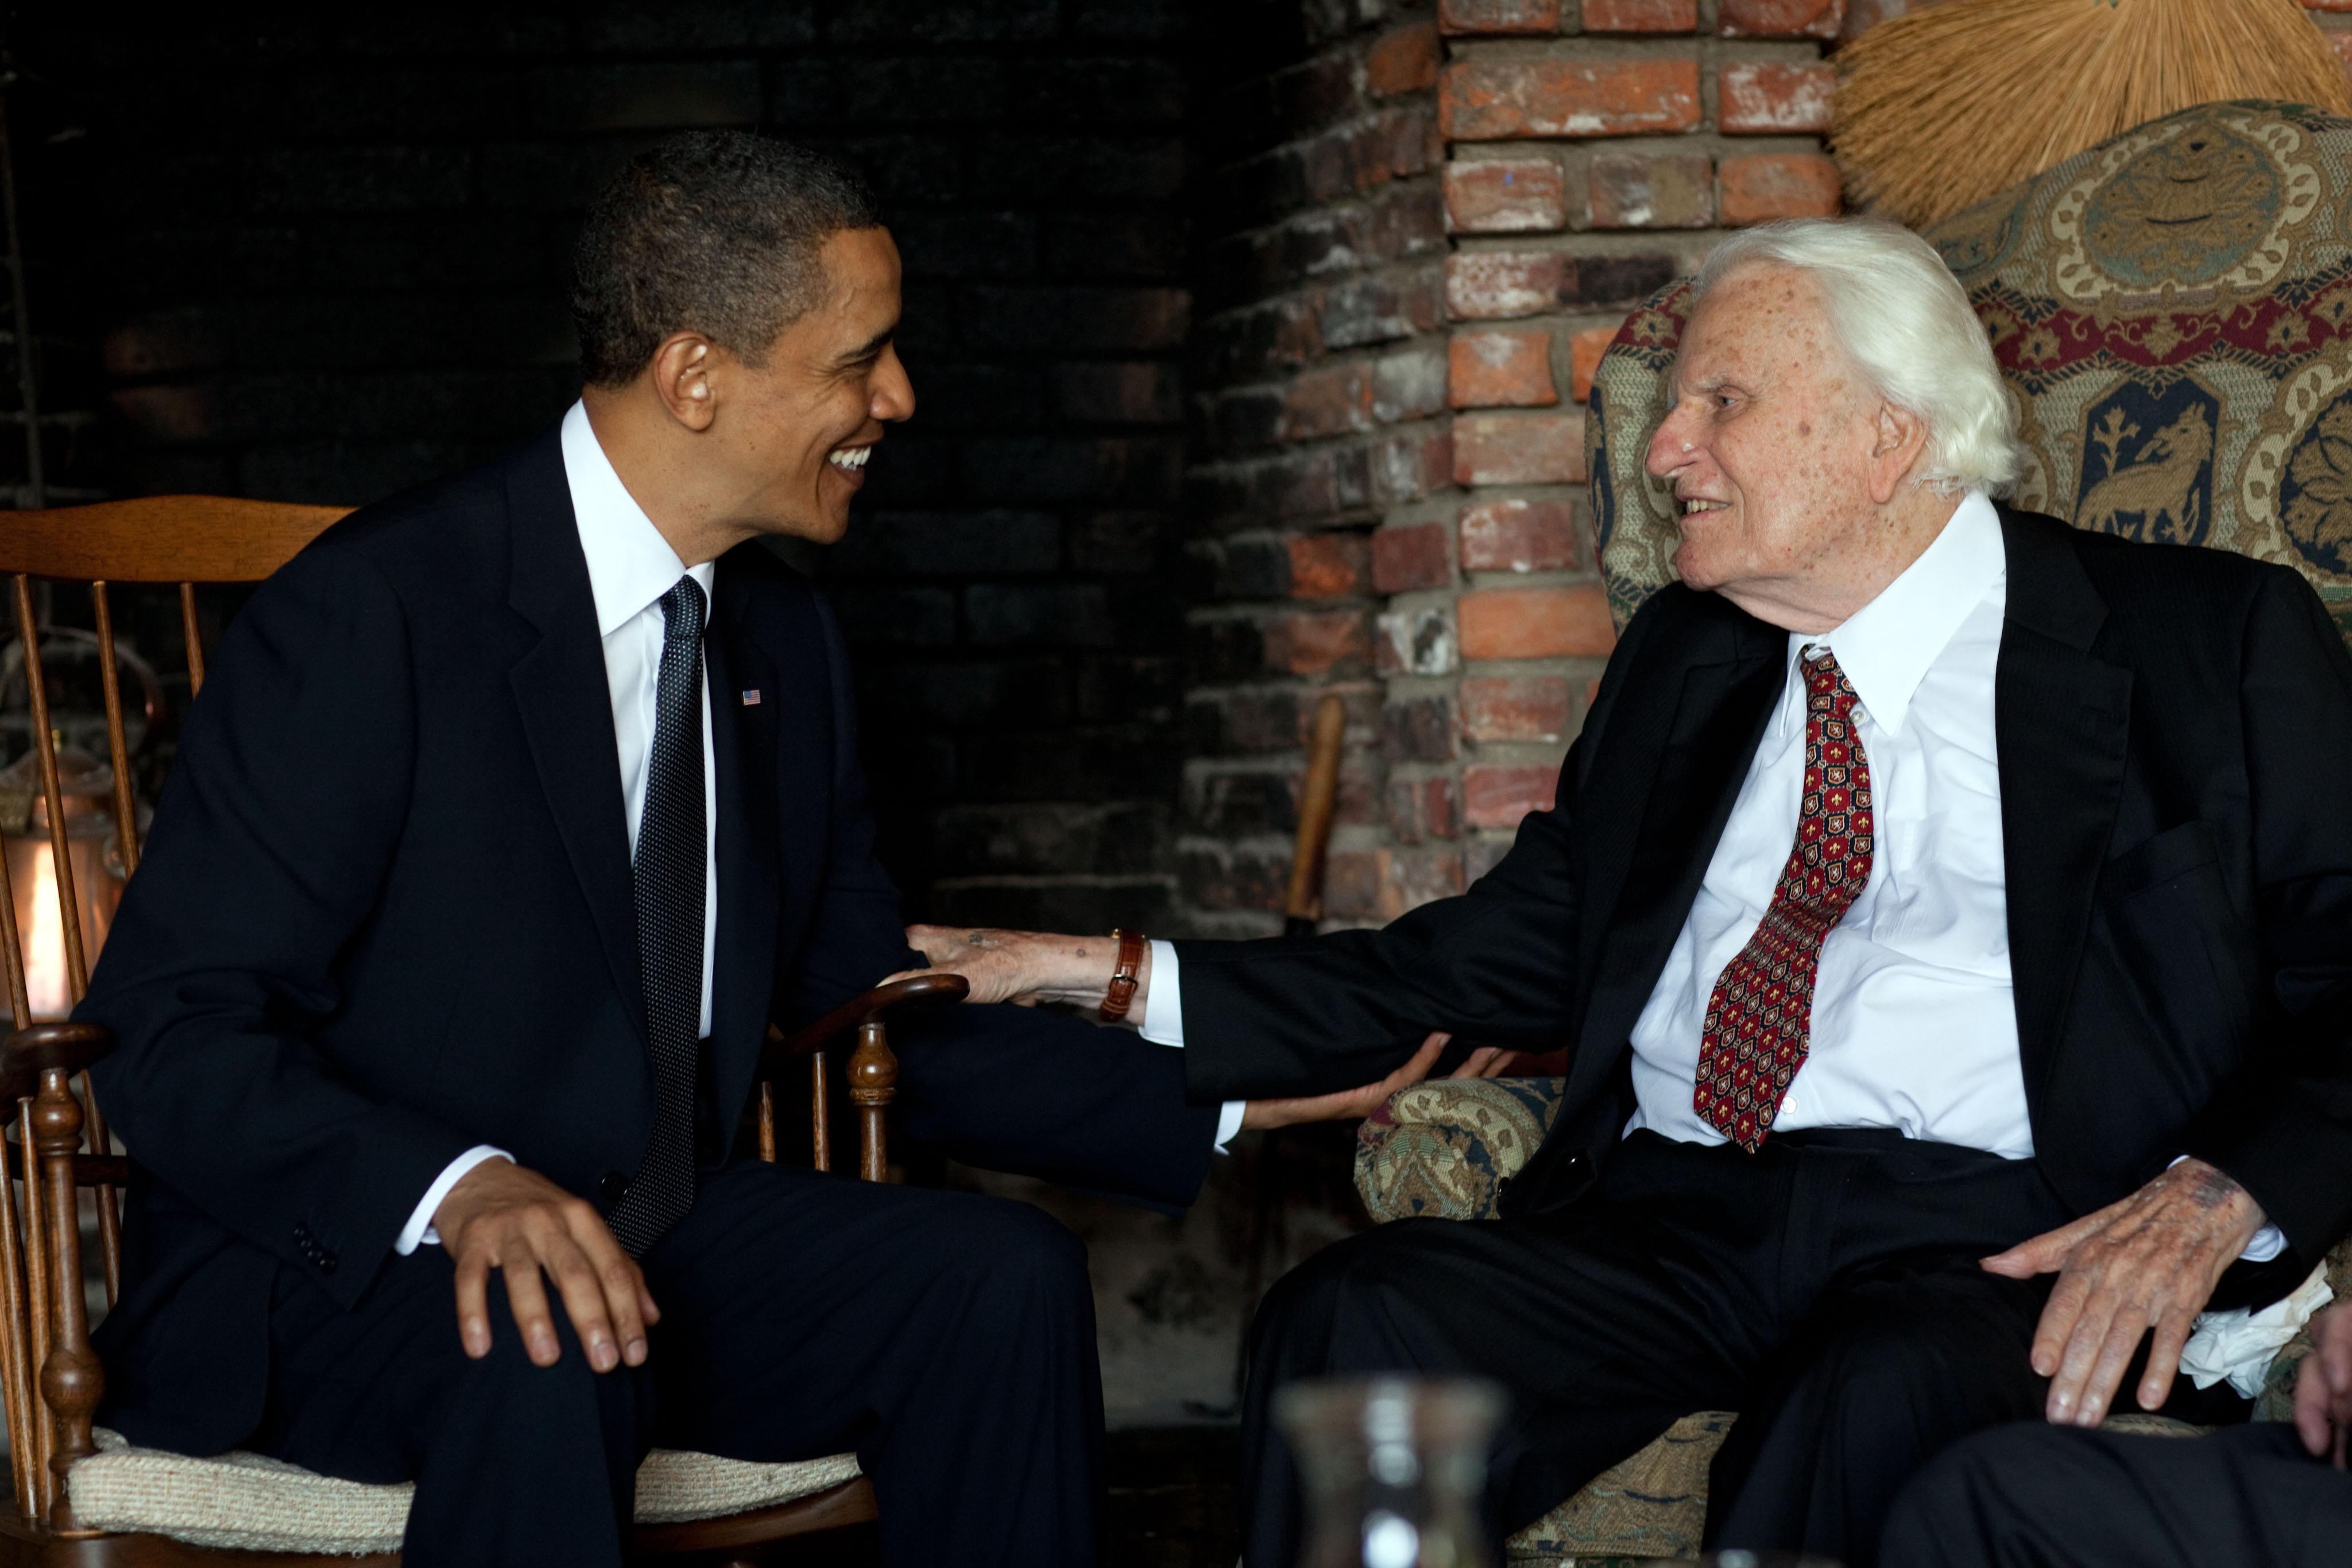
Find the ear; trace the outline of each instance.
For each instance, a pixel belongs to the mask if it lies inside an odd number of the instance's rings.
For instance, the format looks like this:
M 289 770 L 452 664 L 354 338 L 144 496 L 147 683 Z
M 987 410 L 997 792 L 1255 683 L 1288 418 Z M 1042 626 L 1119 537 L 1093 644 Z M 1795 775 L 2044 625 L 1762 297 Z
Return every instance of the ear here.
M 715 417 L 717 398 L 712 381 L 718 348 L 707 338 L 696 332 L 679 332 L 669 337 L 657 347 L 647 368 L 654 392 L 670 416 L 687 429 L 698 433 L 708 429 Z
M 1873 444 L 1869 459 L 1869 490 L 1874 504 L 1884 507 L 1891 502 L 1902 482 L 1924 454 L 1927 434 L 1926 424 L 1916 414 L 1891 403 L 1881 402 L 1873 422 Z

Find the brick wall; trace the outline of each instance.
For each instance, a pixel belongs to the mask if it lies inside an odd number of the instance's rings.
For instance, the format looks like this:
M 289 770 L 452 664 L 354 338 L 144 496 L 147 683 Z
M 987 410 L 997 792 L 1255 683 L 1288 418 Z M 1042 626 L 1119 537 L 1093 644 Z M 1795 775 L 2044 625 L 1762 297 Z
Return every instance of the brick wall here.
M 1408 839 L 1387 831 L 1389 780 L 1414 789 L 1423 760 L 1453 742 L 1409 701 L 1387 702 L 1391 683 L 1409 692 L 1419 670 L 1451 670 L 1455 636 L 1448 610 L 1388 601 L 1428 565 L 1394 548 L 1450 514 L 1454 460 L 1443 291 L 1446 246 L 1435 92 L 1443 48 L 1431 3 L 1304 5 L 1297 31 L 1240 50 L 1202 101 L 1204 197 L 1192 386 L 1195 458 L 1186 549 L 1192 575 L 1181 871 L 1188 922 L 1201 931 L 1247 936 L 1273 928 L 1290 861 L 1305 737 L 1319 695 L 1337 691 L 1349 706 L 1349 746 L 1326 892 L 1328 916 L 1369 922 L 1461 885 L 1454 800 L 1439 784 L 1429 827 Z
M 1205 251 L 1196 346 L 1191 728 L 1180 864 L 1193 924 L 1234 934 L 1271 930 L 1286 872 L 1305 732 L 1318 695 L 1337 690 L 1350 705 L 1349 749 L 1325 892 L 1327 919 L 1370 924 L 1461 889 L 1498 858 L 1525 811 L 1545 803 L 1614 635 L 1591 558 L 1580 410 L 1593 366 L 1629 305 L 1699 259 L 1726 228 L 1788 214 L 1838 211 L 1839 176 L 1821 148 L 1834 78 L 1821 56 L 1845 19 L 1839 0 L 1437 0 L 1338 16 L 1286 69 L 1239 85 L 1216 179 L 1238 196 Z
M 921 408 L 877 457 L 848 543 L 817 567 L 830 578 L 858 660 L 887 856 L 921 913 L 1089 928 L 1162 911 L 1180 733 L 1174 515 L 1181 499 L 1181 354 L 1187 330 L 1184 7 L 1169 0 L 696 0 L 671 5 L 520 4 L 439 10 L 371 7 L 310 16 L 252 5 L 128 27 L 64 7 L 11 20 L 10 47 L 69 140 L 20 144 L 36 174 L 68 157 L 84 210 L 41 226 L 50 321 L 81 311 L 110 415 L 101 461 L 74 469 L 117 494 L 186 490 L 359 503 L 484 458 L 546 426 L 577 390 L 564 299 L 571 238 L 585 199 L 630 151 L 679 127 L 757 125 L 839 148 L 879 185 L 908 262 L 906 356 Z

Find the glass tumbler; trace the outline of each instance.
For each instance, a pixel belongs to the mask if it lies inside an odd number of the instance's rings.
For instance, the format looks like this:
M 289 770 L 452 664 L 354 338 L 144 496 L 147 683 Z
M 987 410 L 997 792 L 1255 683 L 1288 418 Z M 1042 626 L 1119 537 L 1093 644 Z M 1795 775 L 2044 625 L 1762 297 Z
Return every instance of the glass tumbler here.
M 1505 1406 L 1500 1388 L 1480 1381 L 1394 1377 L 1303 1382 L 1280 1389 L 1274 1400 L 1275 1416 L 1298 1460 L 1307 1500 L 1306 1549 L 1298 1568 L 1494 1568 L 1482 1524 L 1481 1500 L 1489 1441 Z

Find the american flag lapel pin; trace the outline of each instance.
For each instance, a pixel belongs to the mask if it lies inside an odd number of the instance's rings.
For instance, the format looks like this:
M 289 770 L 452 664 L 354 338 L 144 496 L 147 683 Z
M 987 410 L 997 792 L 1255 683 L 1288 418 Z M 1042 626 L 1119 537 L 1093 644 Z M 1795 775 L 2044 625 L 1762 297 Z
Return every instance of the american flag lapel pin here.
M 742 705 L 747 707 L 760 706 L 762 699 L 762 693 L 759 688 L 742 690 L 740 695 Z

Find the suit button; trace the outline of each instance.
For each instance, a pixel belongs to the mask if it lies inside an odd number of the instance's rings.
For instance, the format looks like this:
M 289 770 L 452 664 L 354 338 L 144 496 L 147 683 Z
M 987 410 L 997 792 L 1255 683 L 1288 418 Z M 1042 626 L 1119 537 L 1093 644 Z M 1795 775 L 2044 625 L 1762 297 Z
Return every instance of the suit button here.
M 605 1173 L 601 1179 L 599 1190 L 608 1205 L 617 1206 L 625 1197 L 631 1185 L 629 1179 L 619 1171 Z

